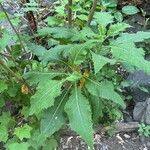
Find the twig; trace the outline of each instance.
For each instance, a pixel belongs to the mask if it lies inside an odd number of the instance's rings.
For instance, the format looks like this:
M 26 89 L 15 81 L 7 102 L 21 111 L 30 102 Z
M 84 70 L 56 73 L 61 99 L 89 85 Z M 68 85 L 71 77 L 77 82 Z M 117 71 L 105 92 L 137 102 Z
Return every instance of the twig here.
M 71 28 L 72 24 L 72 7 L 71 9 L 72 5 L 72 0 L 68 0 L 68 23 Z
M 88 17 L 87 25 L 90 26 L 90 24 L 93 18 L 94 14 L 97 4 L 98 0 L 93 0 L 93 4 Z
M 22 41 L 20 35 L 15 28 L 10 19 L 6 11 L 1 3 L 0 4 L 1 8 L 3 11 L 9 23 L 17 36 L 19 40 L 21 46 L 24 51 L 25 53 L 26 51 L 26 50 Z

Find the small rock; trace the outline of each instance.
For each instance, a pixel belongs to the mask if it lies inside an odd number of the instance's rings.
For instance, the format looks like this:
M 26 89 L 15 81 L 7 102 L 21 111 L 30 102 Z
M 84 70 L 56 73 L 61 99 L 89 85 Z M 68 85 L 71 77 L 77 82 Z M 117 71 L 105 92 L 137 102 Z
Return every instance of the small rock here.
M 149 149 L 150 147 L 150 141 L 148 141 L 146 145 Z
M 127 140 L 128 139 L 131 137 L 127 134 L 124 134 L 124 136 Z
M 140 142 L 143 144 L 145 144 L 145 137 L 144 136 L 140 136 Z

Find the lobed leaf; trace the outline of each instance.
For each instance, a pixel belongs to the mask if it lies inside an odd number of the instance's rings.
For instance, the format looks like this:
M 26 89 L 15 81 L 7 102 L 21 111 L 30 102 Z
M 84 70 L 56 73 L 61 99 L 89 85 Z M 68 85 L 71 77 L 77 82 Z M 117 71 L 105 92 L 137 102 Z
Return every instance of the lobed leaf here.
M 21 141 L 25 138 L 29 139 L 31 137 L 31 133 L 32 127 L 30 127 L 30 126 L 26 124 L 21 127 L 19 127 L 15 128 L 14 134 L 18 137 Z
M 125 103 L 124 102 L 120 96 L 119 94 L 114 91 L 114 87 L 112 83 L 113 82 L 106 81 L 108 80 L 100 82 L 92 80 L 93 79 L 88 79 L 88 82 L 86 83 L 86 87 L 89 92 L 90 93 L 95 96 L 109 100 L 113 101 L 113 102 L 122 106 L 123 107 L 125 107 Z
M 42 134 L 50 136 L 57 131 L 65 124 L 65 120 L 66 120 L 63 113 L 64 113 L 64 106 L 66 102 L 66 97 L 70 89 L 69 87 L 68 90 L 64 93 L 63 94 L 65 95 L 62 95 L 56 99 L 54 106 L 49 109 L 44 113 L 41 121 L 41 125 L 40 129 Z
M 81 89 L 78 89 L 75 84 L 75 88 L 72 91 L 71 95 L 65 106 L 65 110 L 69 118 L 69 120 L 71 128 L 72 129 L 82 136 L 82 137 L 92 149 L 93 145 L 93 133 L 92 124 L 91 113 L 91 109 L 88 101 L 85 96 L 81 93 Z
M 150 32 L 137 31 L 139 32 L 131 34 L 129 33 L 123 33 L 119 36 L 121 37 L 118 37 L 114 42 L 114 44 L 122 44 L 120 43 L 128 45 L 128 43 L 142 42 L 143 41 L 147 39 L 150 39 Z
M 107 36 L 115 36 L 119 34 L 119 33 L 123 31 L 127 28 L 131 27 L 131 26 L 125 23 L 119 23 L 111 25 L 107 33 Z
M 37 114 L 41 112 L 41 111 L 50 107 L 54 105 L 54 102 L 55 98 L 61 94 L 61 88 L 63 81 L 49 80 L 50 81 L 40 82 L 38 85 L 36 93 L 31 98 L 31 102 L 30 115 Z
M 113 22 L 114 17 L 108 12 L 96 12 L 94 16 L 96 22 L 101 25 L 105 27 L 109 24 Z
M 2 125 L 0 125 L 0 142 L 6 142 L 8 139 L 8 128 L 6 126 Z
M 61 72 L 44 72 L 33 71 L 25 73 L 23 77 L 32 85 L 33 84 L 38 84 L 40 82 L 44 82 L 49 80 L 57 76 L 62 76 L 67 75 L 65 73 Z
M 150 73 L 150 62 L 144 59 L 144 53 L 143 49 L 139 48 L 136 48 L 134 44 L 127 43 L 129 44 L 119 44 L 111 45 L 111 50 L 112 54 L 116 59 L 124 64 L 127 64 L 125 65 L 132 67 L 130 66 L 135 67 L 134 69 L 140 70 L 144 70 L 145 72 Z

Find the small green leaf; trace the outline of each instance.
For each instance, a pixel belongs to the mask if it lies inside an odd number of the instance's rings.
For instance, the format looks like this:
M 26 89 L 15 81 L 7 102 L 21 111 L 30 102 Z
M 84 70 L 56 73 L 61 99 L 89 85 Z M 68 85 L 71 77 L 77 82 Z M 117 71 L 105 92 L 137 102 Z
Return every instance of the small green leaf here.
M 0 12 L 0 20 L 5 20 L 6 18 L 6 16 L 4 12 Z
M 121 23 L 123 21 L 123 17 L 122 13 L 121 13 L 118 11 L 114 13 L 114 16 L 117 21 Z
M 21 141 L 25 138 L 29 139 L 31 137 L 31 133 L 30 133 L 32 129 L 33 128 L 28 125 L 26 123 L 23 127 L 19 127 L 15 128 L 15 132 L 14 133 Z
M 130 5 L 126 6 L 125 5 L 122 9 L 122 12 L 127 15 L 133 15 L 139 12 L 139 9 L 137 7 Z
M 12 116 L 11 116 L 9 112 L 3 112 L 1 116 L 0 117 L 0 124 L 8 128 L 14 125 L 14 121 Z
M 125 103 L 124 102 L 120 96 L 119 94 L 114 91 L 114 87 L 112 83 L 108 81 L 105 81 L 101 82 L 95 81 L 91 79 L 88 79 L 88 82 L 86 83 L 86 87 L 89 92 L 90 93 L 95 96 L 99 96 L 98 97 L 113 101 L 115 103 L 120 105 L 124 108 L 125 107 Z
M 4 82 L 6 81 L 0 80 L 0 93 L 4 92 L 8 87 L 6 83 Z
M 149 93 L 148 89 L 144 87 L 139 86 L 138 88 L 142 91 L 146 93 Z
M 2 37 L 0 37 L 0 42 L 1 40 L 0 45 L 0 51 L 1 53 L 10 42 L 11 40 L 12 42 L 12 37 L 9 33 L 5 32 L 4 31 Z
M 125 23 L 119 23 L 111 25 L 108 31 L 107 36 L 113 36 L 117 35 L 121 32 L 125 30 L 127 28 L 131 27 L 131 26 Z
M 8 150 L 28 150 L 28 149 L 30 145 L 28 143 L 22 142 L 24 143 L 13 143 L 8 146 Z
M 77 89 L 76 84 L 75 87 L 72 92 L 70 97 L 65 106 L 65 110 L 69 118 L 69 120 L 71 128 L 72 129 L 78 133 L 78 134 L 82 136 L 82 137 L 92 149 L 93 145 L 93 133 L 92 124 L 91 113 L 91 109 L 88 101 L 86 97 L 81 93 L 81 89 Z
M 50 80 L 48 81 L 40 82 L 38 85 L 36 93 L 31 98 L 31 102 L 30 115 L 34 114 L 38 114 L 39 113 L 44 109 L 46 109 L 54 105 L 54 99 L 61 94 L 61 88 L 63 81 Z
M 45 20 L 48 24 L 50 26 L 54 25 L 58 25 L 62 22 L 61 19 L 59 19 L 55 17 L 50 16 L 45 19 Z
M 102 67 L 108 63 L 115 64 L 115 61 L 107 58 L 103 56 L 99 55 L 96 54 L 92 52 L 92 61 L 94 62 L 94 66 L 95 74 L 99 72 L 102 68 Z
M 113 22 L 114 17 L 108 12 L 96 12 L 94 16 L 95 19 L 97 23 L 105 27 L 109 24 Z

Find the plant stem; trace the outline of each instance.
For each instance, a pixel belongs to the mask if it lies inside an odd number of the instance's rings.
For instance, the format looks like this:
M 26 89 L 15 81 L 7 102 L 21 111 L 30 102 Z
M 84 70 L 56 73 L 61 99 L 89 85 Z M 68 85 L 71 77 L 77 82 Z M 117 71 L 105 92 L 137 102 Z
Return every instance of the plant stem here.
M 71 28 L 72 24 L 72 7 L 71 9 L 72 5 L 72 0 L 68 0 L 68 23 Z
M 93 0 L 93 4 L 88 17 L 87 25 L 90 26 L 90 24 L 93 18 L 94 14 L 97 4 L 98 0 Z
M 15 28 L 10 19 L 6 11 L 1 3 L 0 4 L 1 8 L 3 11 L 10 25 L 14 31 L 18 38 L 21 46 L 24 51 L 25 53 L 26 51 L 26 50 L 22 41 L 20 35 Z
M 22 84 L 27 86 L 30 92 L 31 94 L 32 92 L 32 91 L 30 87 L 23 78 L 14 73 L 9 67 L 8 68 L 6 64 L 5 66 L 5 64 L 1 59 L 0 61 L 0 67 L 1 65 L 3 69 L 9 72 L 12 76 L 16 78 L 16 80 L 17 80 Z
M 14 77 L 20 82 L 24 84 L 24 80 L 20 77 L 15 74 L 10 68 L 6 66 L 4 62 L 0 60 L 0 65 L 6 70 Z

